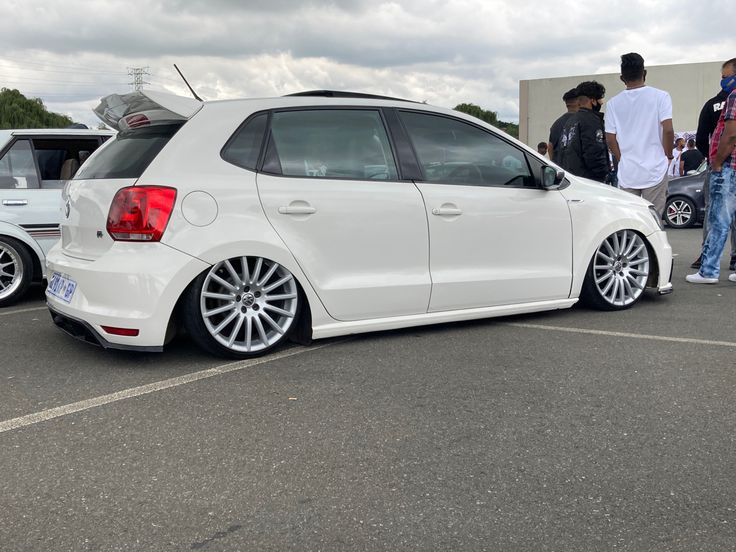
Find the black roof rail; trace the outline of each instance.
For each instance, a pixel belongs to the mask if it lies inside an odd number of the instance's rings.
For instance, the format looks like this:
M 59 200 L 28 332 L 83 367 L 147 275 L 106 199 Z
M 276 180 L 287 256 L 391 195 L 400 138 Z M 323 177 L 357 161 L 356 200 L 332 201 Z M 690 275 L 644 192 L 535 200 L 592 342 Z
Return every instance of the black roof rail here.
M 417 103 L 410 100 L 386 96 L 362 93 L 346 91 L 326 90 L 314 90 L 310 91 L 306 91 L 284 95 L 290 97 L 322 97 L 345 98 L 352 98 L 375 99 L 399 101 Z

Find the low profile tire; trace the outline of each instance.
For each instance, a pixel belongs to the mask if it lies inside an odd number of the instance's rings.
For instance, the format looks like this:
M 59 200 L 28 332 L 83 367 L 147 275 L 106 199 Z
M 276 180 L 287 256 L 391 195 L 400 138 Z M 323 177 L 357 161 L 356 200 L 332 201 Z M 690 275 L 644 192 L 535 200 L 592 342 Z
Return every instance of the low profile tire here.
M 18 240 L 0 235 L 0 307 L 11 305 L 21 298 L 26 292 L 31 282 L 33 270 L 32 258 L 25 246 Z
M 631 230 L 620 230 L 607 237 L 596 250 L 589 264 L 581 292 L 581 300 L 587 305 L 600 310 L 621 310 L 633 306 L 640 298 L 644 291 L 650 272 L 650 258 L 648 248 L 643 238 L 637 233 Z
M 697 212 L 694 202 L 687 198 L 683 197 L 676 197 L 668 200 L 665 207 L 665 220 L 668 226 L 675 228 L 686 228 L 695 225 L 697 221 Z
M 198 276 L 189 287 L 184 296 L 184 325 L 193 339 L 200 347 L 213 354 L 229 358 L 244 359 L 266 354 L 288 340 L 289 335 L 295 327 L 300 311 L 302 296 L 295 278 L 287 269 L 273 261 L 259 257 L 247 257 L 243 256 L 222 261 Z

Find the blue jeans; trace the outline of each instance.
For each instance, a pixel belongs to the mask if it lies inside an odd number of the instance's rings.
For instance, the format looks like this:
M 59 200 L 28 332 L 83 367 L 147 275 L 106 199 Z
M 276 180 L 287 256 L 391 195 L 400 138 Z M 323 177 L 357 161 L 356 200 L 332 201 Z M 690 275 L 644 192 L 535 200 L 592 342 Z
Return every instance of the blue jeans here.
M 701 276 L 709 278 L 718 278 L 720 270 L 720 260 L 728 234 L 729 228 L 736 214 L 736 171 L 729 167 L 724 167 L 720 173 L 711 172 L 709 181 L 710 203 L 708 214 L 708 234 L 703 246 L 703 254 L 700 271 Z

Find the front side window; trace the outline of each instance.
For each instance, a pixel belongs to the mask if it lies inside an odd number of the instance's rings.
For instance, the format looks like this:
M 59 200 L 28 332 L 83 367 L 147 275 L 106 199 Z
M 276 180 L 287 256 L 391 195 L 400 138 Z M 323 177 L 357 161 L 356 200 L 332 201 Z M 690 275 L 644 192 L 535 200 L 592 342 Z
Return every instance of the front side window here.
M 401 118 L 407 130 L 423 169 L 426 181 L 462 185 L 495 186 L 536 186 L 523 152 L 495 135 L 459 120 L 430 114 L 411 112 L 401 112 Z
M 346 110 L 314 109 L 316 110 L 276 112 L 272 115 L 271 136 L 263 171 L 292 176 L 312 178 L 333 178 L 363 180 L 398 180 L 398 174 L 387 134 L 379 112 L 374 110 Z
M 28 140 L 17 140 L 0 160 L 0 189 L 38 188 L 38 177 L 32 151 L 31 145 Z

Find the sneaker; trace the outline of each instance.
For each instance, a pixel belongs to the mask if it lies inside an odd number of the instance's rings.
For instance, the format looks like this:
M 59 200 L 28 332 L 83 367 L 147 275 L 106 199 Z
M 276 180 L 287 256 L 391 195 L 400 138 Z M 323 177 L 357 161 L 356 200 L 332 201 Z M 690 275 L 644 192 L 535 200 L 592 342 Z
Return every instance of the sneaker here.
M 729 281 L 734 282 L 736 283 L 736 272 L 731 274 L 730 274 L 728 278 Z
M 701 254 L 690 266 L 691 268 L 696 269 L 700 268 L 701 264 L 702 255 Z
M 714 284 L 718 283 L 719 279 L 717 278 L 709 278 L 702 276 L 699 272 L 697 273 L 686 276 L 686 281 L 691 283 L 702 284 Z

